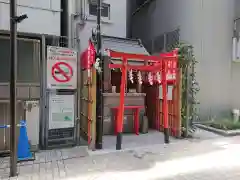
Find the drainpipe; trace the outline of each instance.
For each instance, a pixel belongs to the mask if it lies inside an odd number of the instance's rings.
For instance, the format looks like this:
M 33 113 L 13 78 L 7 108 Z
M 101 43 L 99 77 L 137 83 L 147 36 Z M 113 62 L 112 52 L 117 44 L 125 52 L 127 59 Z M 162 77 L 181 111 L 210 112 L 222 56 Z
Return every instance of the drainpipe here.
M 76 0 L 75 3 L 75 14 L 73 15 L 73 19 L 74 33 L 73 38 L 75 38 L 76 42 L 74 47 L 79 51 L 79 57 L 82 50 L 81 43 L 80 35 L 81 31 L 84 27 L 85 22 L 85 0 Z M 78 61 L 78 69 L 79 67 L 78 74 L 78 79 L 79 77 L 78 86 L 78 92 L 77 96 L 78 102 L 78 108 L 77 112 L 78 116 L 77 121 L 77 133 L 76 131 L 77 137 L 77 143 L 79 146 L 81 142 L 80 129 L 81 124 L 80 123 L 81 109 L 82 105 L 81 96 L 81 89 L 83 85 L 83 80 L 81 74 L 81 69 L 82 69 L 80 61 Z
M 156 1 L 154 0 L 146 0 L 145 2 L 132 13 L 132 17 L 134 15 L 142 9 L 147 5 L 151 3 L 152 1 Z
M 96 32 L 97 39 L 96 58 L 96 62 L 99 62 L 99 67 L 100 65 L 101 72 L 97 72 L 96 83 L 97 81 L 97 88 L 96 97 L 98 97 L 100 98 L 97 98 L 96 107 L 97 120 L 96 123 L 96 149 L 102 149 L 103 130 L 103 88 L 103 79 L 104 67 L 104 63 L 102 55 L 102 49 L 101 30 L 101 0 L 97 0 L 97 34 Z
M 69 43 L 68 39 L 70 39 L 69 36 L 69 1 L 63 0 L 61 0 L 61 20 L 60 18 L 61 24 L 60 29 L 61 33 L 60 31 L 62 37 L 63 37 L 64 44 L 63 45 L 64 47 L 68 47 L 69 46 L 68 42 Z
M 70 48 L 74 48 L 74 43 L 73 45 L 74 39 L 73 41 L 74 36 L 73 38 L 74 34 L 73 32 L 74 30 L 74 15 L 72 14 L 73 12 L 73 8 L 74 6 L 73 1 L 69 0 L 67 1 L 68 5 L 68 15 L 67 13 L 68 17 L 68 47 Z
M 75 30 L 72 30 L 76 32 L 72 34 L 74 34 L 75 42 L 74 48 L 76 48 L 78 52 L 78 57 L 80 57 L 81 47 L 80 43 L 81 43 L 79 34 L 81 29 L 80 27 L 82 22 L 82 15 L 83 11 L 82 6 L 83 0 L 76 0 L 75 3 L 75 15 L 73 15 L 73 24 L 72 28 Z M 80 145 L 81 143 L 81 135 L 80 137 L 81 132 L 80 130 L 81 126 L 80 121 L 82 105 L 81 96 L 82 81 L 81 72 L 82 66 L 81 68 L 81 63 L 82 62 L 78 61 L 78 76 L 79 80 L 77 82 L 77 88 L 78 86 L 77 95 L 77 101 L 78 105 L 77 114 L 77 121 L 76 126 L 77 124 L 76 135 L 76 139 L 77 145 Z M 77 21 L 77 19 L 79 19 L 80 22 Z M 77 17 L 81 17 L 79 18 Z M 75 22 L 76 21 L 78 22 Z M 74 25 L 74 28 L 73 27 Z

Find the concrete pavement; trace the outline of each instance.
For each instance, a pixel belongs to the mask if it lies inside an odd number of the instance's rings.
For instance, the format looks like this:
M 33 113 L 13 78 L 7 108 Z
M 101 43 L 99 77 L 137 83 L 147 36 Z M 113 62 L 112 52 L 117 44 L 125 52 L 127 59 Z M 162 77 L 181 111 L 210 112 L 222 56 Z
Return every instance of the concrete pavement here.
M 19 164 L 19 176 L 11 179 L 28 180 L 26 179 L 39 180 L 56 180 L 60 179 L 67 180 L 118 180 L 127 179 L 150 180 L 223 180 L 240 180 L 240 137 L 233 137 L 231 138 L 217 138 L 209 140 L 192 142 L 185 140 L 180 141 L 167 145 L 155 145 L 130 149 L 119 152 L 98 151 L 89 153 L 84 147 L 79 147 L 68 149 L 49 151 L 43 152 L 36 154 L 36 161 L 32 162 L 27 162 Z M 8 179 L 9 168 L 8 159 L 1 159 L 0 173 L 1 179 Z

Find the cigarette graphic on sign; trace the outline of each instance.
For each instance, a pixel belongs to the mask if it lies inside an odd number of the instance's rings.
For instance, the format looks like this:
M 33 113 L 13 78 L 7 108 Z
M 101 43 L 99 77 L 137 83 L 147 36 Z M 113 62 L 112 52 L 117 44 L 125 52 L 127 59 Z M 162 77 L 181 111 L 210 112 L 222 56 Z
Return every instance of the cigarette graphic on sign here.
M 67 74 L 69 74 L 69 69 L 65 67 L 61 67 L 62 70 Z M 61 73 L 57 68 L 55 71 L 55 74 L 61 74 Z
M 71 79 L 73 75 L 73 70 L 71 66 L 67 63 L 63 62 L 60 62 L 56 63 L 56 64 L 52 66 L 52 76 L 55 81 L 64 83 L 65 82 L 69 82 Z

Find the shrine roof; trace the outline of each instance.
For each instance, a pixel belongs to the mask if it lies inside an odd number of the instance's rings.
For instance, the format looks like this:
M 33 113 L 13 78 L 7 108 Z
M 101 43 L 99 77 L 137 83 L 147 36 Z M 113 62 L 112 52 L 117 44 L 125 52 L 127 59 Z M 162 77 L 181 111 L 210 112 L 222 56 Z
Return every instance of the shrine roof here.
M 109 49 L 115 51 L 127 53 L 138 54 L 142 54 L 149 55 L 149 54 L 139 39 L 132 39 L 124 38 L 109 36 L 104 36 L 103 34 L 102 39 L 102 47 L 105 51 L 105 49 Z

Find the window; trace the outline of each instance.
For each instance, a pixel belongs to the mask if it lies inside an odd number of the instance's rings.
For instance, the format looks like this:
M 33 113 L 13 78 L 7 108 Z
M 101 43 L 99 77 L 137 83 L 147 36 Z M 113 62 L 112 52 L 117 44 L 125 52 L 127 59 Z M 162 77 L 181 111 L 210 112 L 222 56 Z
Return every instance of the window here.
M 102 3 L 101 16 L 106 18 L 110 19 L 110 4 Z M 89 14 L 95 16 L 97 16 L 97 4 L 89 4 Z
M 166 50 L 169 51 L 170 51 L 174 48 L 175 48 L 178 43 L 179 43 L 180 36 L 179 32 L 180 33 L 179 29 L 177 29 L 171 32 L 168 32 L 166 35 L 166 42 L 164 43 L 166 43 L 165 47 L 166 45 Z
M 153 53 L 158 53 L 164 51 L 165 44 L 165 40 L 164 36 L 166 35 L 163 34 L 159 36 L 158 36 L 154 39 L 154 43 L 153 47 L 154 45 L 153 49 Z
M 18 42 L 18 52 L 17 75 L 17 79 L 18 83 L 39 83 L 40 81 L 40 76 L 39 72 L 40 64 L 40 42 L 35 40 L 23 39 L 19 39 Z M 0 37 L 0 47 L 1 51 L 0 60 L 1 64 L 0 69 L 0 83 L 4 83 L 9 82 L 10 78 L 10 42 L 9 37 Z
M 177 29 L 176 30 L 162 34 L 163 35 L 157 36 L 154 40 L 153 51 L 154 53 L 167 51 L 167 52 L 172 50 L 172 49 L 176 47 L 176 46 L 179 42 L 180 38 L 180 31 L 181 30 Z

